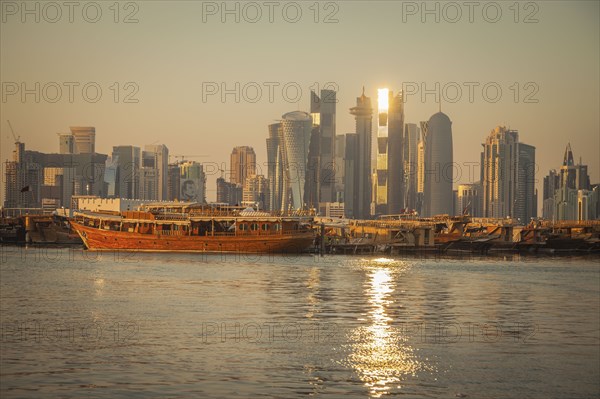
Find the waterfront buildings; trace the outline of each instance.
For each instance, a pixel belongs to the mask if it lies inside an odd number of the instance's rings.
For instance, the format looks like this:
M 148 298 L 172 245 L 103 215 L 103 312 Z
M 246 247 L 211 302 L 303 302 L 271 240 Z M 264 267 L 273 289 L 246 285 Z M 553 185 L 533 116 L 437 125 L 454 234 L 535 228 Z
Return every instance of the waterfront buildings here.
M 222 177 L 218 177 L 216 181 L 217 198 L 216 199 L 217 203 L 221 203 L 231 205 L 239 205 L 242 203 L 243 195 L 243 189 L 242 185 L 228 182 Z
M 423 166 L 424 179 L 423 184 L 423 215 L 427 217 L 443 214 L 451 215 L 454 213 L 453 204 L 453 151 L 451 121 L 447 115 L 439 111 L 431 117 L 426 125 Z
M 420 133 L 420 128 L 415 124 L 406 122 L 404 130 L 403 148 L 404 150 L 403 156 L 404 164 L 404 191 L 405 195 L 404 202 L 404 206 L 409 210 L 417 210 L 418 186 L 418 157 Z
M 26 150 L 25 143 L 16 140 L 11 162 L 6 160 L 4 181 L 5 197 L 4 206 L 10 208 L 20 207 L 25 208 L 40 207 L 44 204 L 55 206 L 68 206 L 72 195 L 104 195 L 104 172 L 107 155 L 87 151 L 94 150 L 95 128 L 70 128 L 76 134 L 81 129 L 85 130 L 84 134 L 80 135 L 77 142 L 73 137 L 73 133 L 59 135 L 59 149 L 62 153 L 44 153 L 36 151 Z

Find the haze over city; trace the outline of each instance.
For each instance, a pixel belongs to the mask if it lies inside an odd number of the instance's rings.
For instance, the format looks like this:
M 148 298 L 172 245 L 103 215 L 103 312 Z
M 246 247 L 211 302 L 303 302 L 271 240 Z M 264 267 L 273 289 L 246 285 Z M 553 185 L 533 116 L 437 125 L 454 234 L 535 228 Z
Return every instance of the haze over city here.
M 115 145 L 166 144 L 171 154 L 187 156 L 199 162 L 227 165 L 232 147 L 245 144 L 254 147 L 259 165 L 266 163 L 267 125 L 293 110 L 309 111 L 310 91 L 331 88 L 337 90 L 337 134 L 354 132 L 354 119 L 349 111 L 362 91 L 375 100 L 378 88 L 386 87 L 395 92 L 405 89 L 405 121 L 418 124 L 440 109 L 432 90 L 439 84 L 442 111 L 451 118 L 455 163 L 478 162 L 484 138 L 499 124 L 518 130 L 521 140 L 536 147 L 538 191 L 547 172 L 560 166 L 566 144 L 570 142 L 576 159 L 588 164 L 592 182 L 599 181 L 600 126 L 597 111 L 600 107 L 598 1 L 521 3 L 516 6 L 498 2 L 501 16 L 497 19 L 494 8 L 483 3 L 471 10 L 461 1 L 451 7 L 438 3 L 406 2 L 342 2 L 300 3 L 301 17 L 297 18 L 296 9 L 282 6 L 271 10 L 259 1 L 260 16 L 240 3 L 156 1 L 119 5 L 118 11 L 101 2 L 101 17 L 82 5 L 72 11 L 60 3 L 61 15 L 39 3 L 39 12 L 23 13 L 21 2 L 3 2 L 0 42 L 2 93 L 0 135 L 2 161 L 10 159 L 14 141 L 6 120 L 10 121 L 28 150 L 58 152 L 57 133 L 69 131 L 69 126 L 95 126 L 97 152 L 110 154 Z M 91 103 L 81 89 L 91 82 L 102 90 L 102 97 Z M 215 175 L 207 177 L 207 200 L 215 200 Z M 35 90 L 36 81 L 40 83 L 39 102 L 32 93 L 23 96 L 23 89 Z M 50 81 L 63 87 L 58 98 L 53 87 L 41 92 Z M 466 169 L 457 183 L 469 182 Z M 70 103 L 68 82 L 73 82 L 73 97 Z M 222 88 L 230 91 L 222 99 Z M 299 86 L 302 95 L 293 94 Z M 493 94 L 498 86 L 502 95 Z M 463 89 L 457 98 L 456 87 Z

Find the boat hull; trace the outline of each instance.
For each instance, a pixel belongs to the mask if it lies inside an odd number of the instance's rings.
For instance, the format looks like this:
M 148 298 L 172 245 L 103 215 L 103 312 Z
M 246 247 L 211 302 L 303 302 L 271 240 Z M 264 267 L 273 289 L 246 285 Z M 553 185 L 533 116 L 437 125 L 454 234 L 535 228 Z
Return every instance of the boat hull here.
M 224 252 L 239 253 L 302 253 L 312 246 L 315 237 L 311 231 L 288 234 L 251 235 L 203 236 L 169 235 L 145 234 L 104 230 L 86 226 L 76 222 L 72 222 L 72 227 L 78 233 L 87 249 L 95 251 L 116 251 L 114 250 L 149 252 L 187 252 L 220 253 Z

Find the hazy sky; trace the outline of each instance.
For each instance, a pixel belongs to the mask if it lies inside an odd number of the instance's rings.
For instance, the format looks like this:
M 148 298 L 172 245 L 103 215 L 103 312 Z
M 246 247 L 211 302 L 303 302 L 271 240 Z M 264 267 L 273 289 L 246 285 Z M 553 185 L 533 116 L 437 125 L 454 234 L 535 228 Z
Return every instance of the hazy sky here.
M 62 3 L 2 1 L 2 20 L 0 28 L 0 78 L 2 85 L 0 136 L 2 160 L 10 158 L 14 142 L 5 119 L 9 119 L 28 149 L 58 153 L 57 132 L 67 132 L 70 126 L 96 126 L 96 151 L 110 154 L 113 145 L 166 144 L 171 152 L 213 165 L 228 162 L 233 145 L 250 145 L 255 149 L 259 163 L 266 162 L 267 125 L 289 110 L 308 110 L 310 90 L 330 82 L 338 89 L 337 134 L 354 132 L 354 118 L 348 113 L 365 85 L 366 93 L 375 100 L 378 86 L 408 92 L 405 108 L 405 121 L 417 123 L 428 118 L 439 109 L 434 93 L 421 98 L 422 88 L 434 91 L 437 81 L 443 102 L 442 109 L 452 120 L 455 162 L 477 162 L 485 136 L 499 123 L 519 130 L 521 141 L 537 147 L 538 187 L 550 168 L 559 168 L 566 144 L 570 141 L 576 158 L 589 165 L 592 182 L 600 182 L 600 27 L 599 1 L 477 2 L 471 7 L 464 2 L 337 1 L 333 2 L 226 2 L 232 13 L 222 15 L 225 2 L 173 1 L 108 2 L 76 2 L 72 10 Z M 218 174 L 207 177 L 208 200 L 215 200 L 215 180 Z M 35 82 L 39 82 L 39 104 L 33 93 L 22 97 L 23 85 L 35 92 Z M 222 102 L 220 93 L 222 85 L 231 91 Z M 461 181 L 469 181 L 466 167 Z M 239 104 L 234 100 L 238 81 Z M 103 92 L 95 103 L 97 87 Z M 69 84 L 74 92 L 70 103 Z M 296 101 L 298 87 L 302 96 Z

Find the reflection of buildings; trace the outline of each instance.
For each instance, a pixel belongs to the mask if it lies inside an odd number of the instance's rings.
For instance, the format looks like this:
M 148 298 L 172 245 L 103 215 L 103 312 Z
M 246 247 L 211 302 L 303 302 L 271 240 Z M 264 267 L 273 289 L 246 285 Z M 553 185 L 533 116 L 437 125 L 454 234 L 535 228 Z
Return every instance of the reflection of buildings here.
M 180 192 L 179 201 L 189 201 L 202 203 L 206 203 L 205 191 L 206 193 L 206 179 L 203 168 L 203 165 L 194 161 L 185 161 L 179 164 L 180 174 Z
M 355 116 L 355 124 L 356 122 L 355 134 L 346 134 L 344 177 L 344 190 L 345 216 L 349 218 L 364 219 L 370 218 L 371 188 L 371 158 L 372 136 L 372 116 L 373 110 L 371 106 L 371 99 L 365 96 L 363 87 L 363 92 L 361 96 L 357 98 L 357 106 L 350 109 L 350 113 Z
M 522 222 L 527 223 L 531 217 L 535 217 L 537 213 L 537 205 L 535 189 L 535 148 L 520 142 L 518 132 L 514 130 L 509 130 L 505 127 L 497 126 L 490 134 L 483 145 L 484 149 L 481 155 L 482 197 L 482 213 L 484 217 L 496 217 L 500 218 L 509 217 L 519 218 Z
M 565 150 L 563 163 L 558 174 L 554 169 L 550 171 L 548 176 L 544 177 L 543 210 L 544 218 L 552 220 L 587 220 L 599 218 L 600 214 L 599 204 L 600 186 L 590 184 L 587 165 L 583 165 L 580 160 L 579 164 L 575 164 L 574 157 L 569 143 Z
M 442 214 L 453 215 L 453 152 L 451 122 L 448 116 L 442 112 L 438 112 L 432 116 L 426 124 L 424 134 L 425 138 L 424 153 L 424 160 L 423 215 L 427 217 Z

